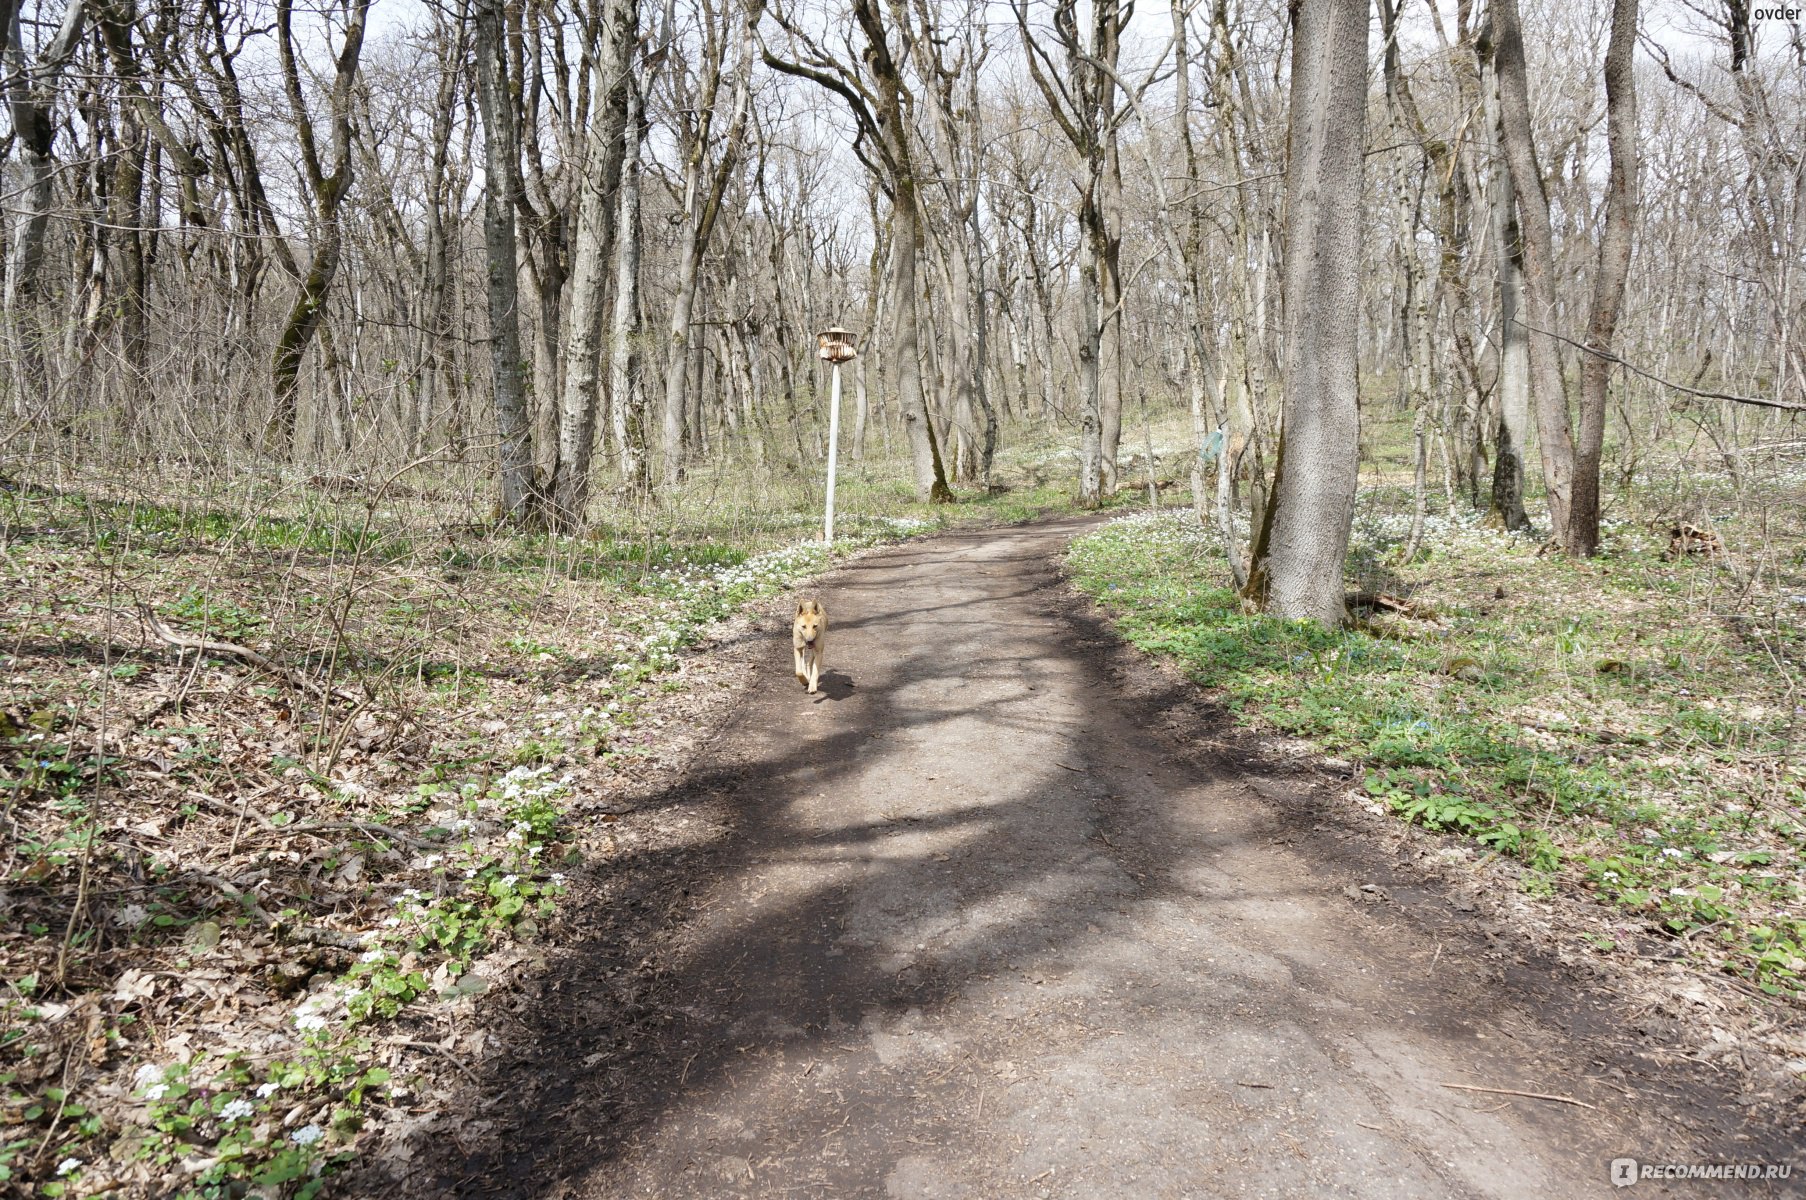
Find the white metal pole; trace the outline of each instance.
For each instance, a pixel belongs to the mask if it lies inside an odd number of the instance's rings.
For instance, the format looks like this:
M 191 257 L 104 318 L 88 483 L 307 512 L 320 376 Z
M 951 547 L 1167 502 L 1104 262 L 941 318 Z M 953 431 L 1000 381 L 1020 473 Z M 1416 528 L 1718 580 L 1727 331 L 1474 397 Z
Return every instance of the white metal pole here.
M 826 505 L 824 525 L 824 542 L 831 543 L 834 537 L 836 478 L 839 417 L 841 390 L 841 370 L 839 361 L 833 361 L 832 368 L 827 484 L 826 489 Z

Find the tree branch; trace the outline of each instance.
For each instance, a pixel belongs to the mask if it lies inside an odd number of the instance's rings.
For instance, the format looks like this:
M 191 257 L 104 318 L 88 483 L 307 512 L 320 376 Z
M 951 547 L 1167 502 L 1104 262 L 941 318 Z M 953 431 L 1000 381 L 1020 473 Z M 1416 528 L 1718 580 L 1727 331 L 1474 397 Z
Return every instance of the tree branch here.
M 1704 390 L 1671 381 L 1633 364 L 1618 356 L 1557 333 L 1533 325 L 1521 319 L 1516 322 L 1527 329 L 1573 346 L 1587 353 L 1619 365 L 1633 373 L 1674 391 L 1708 399 L 1715 399 L 1792 412 L 1806 412 L 1806 404 L 1794 403 L 1781 400 Z

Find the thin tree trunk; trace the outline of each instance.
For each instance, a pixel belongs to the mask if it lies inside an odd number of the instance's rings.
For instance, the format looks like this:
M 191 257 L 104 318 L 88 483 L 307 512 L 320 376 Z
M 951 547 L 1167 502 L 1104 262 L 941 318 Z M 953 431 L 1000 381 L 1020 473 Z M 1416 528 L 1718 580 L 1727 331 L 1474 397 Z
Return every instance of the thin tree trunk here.
M 615 237 L 617 268 L 609 355 L 610 375 L 609 394 L 614 443 L 619 454 L 622 477 L 632 487 L 643 490 L 651 484 L 645 445 L 644 415 L 636 405 L 640 362 L 636 319 L 639 308 L 641 245 L 641 142 L 644 135 L 641 92 L 637 81 L 629 80 L 624 152 L 618 196 L 618 223 Z
M 312 122 L 303 96 L 291 32 L 292 0 L 278 0 L 276 10 L 279 58 L 300 145 L 302 164 L 313 194 L 313 251 L 307 272 L 277 340 L 271 366 L 275 403 L 265 434 L 265 451 L 282 458 L 291 456 L 298 408 L 297 394 L 301 361 L 324 320 L 326 302 L 339 266 L 343 234 L 338 209 L 352 182 L 350 110 L 370 0 L 357 0 L 351 9 L 329 99 L 332 140 L 332 169 L 328 174 L 316 148 Z
M 492 382 L 498 434 L 501 493 L 500 515 L 518 526 L 537 522 L 532 437 L 521 373 L 518 298 L 516 200 L 520 187 L 519 161 L 513 112 L 503 56 L 501 0 L 474 0 L 474 48 L 479 99 L 485 133 L 484 227 Z
M 1118 130 L 1116 82 L 1113 78 L 1101 81 L 1098 134 L 1101 141 L 1102 164 L 1098 181 L 1097 218 L 1103 239 L 1098 266 L 1102 320 L 1099 343 L 1099 486 L 1103 495 L 1115 495 L 1119 489 L 1118 462 L 1122 426 L 1123 360 L 1123 283 L 1121 258 L 1123 207 L 1123 187 Z M 1117 0 L 1093 0 L 1093 52 L 1103 69 L 1114 74 L 1120 54 L 1121 6 Z
M 892 357 L 896 371 L 898 403 L 911 447 L 917 503 L 953 502 L 921 384 L 915 275 L 920 241 L 917 201 L 913 180 L 899 181 L 893 200 L 894 252 L 890 297 L 894 307 L 892 326 Z
M 999 438 L 998 414 L 991 398 L 987 380 L 989 356 L 989 310 L 985 285 L 986 263 L 982 230 L 974 203 L 967 215 L 976 286 L 972 291 L 974 307 L 973 360 L 974 391 L 981 422 L 978 471 L 980 480 L 990 488 Z M 974 111 L 979 105 L 975 93 L 971 100 Z
M 666 488 L 676 486 L 681 477 L 687 404 L 685 390 L 690 367 L 693 312 L 699 286 L 702 261 L 712 239 L 728 178 L 737 163 L 746 128 L 751 75 L 749 53 L 752 26 L 743 24 L 737 59 L 741 67 L 734 88 L 729 128 L 718 161 L 708 170 L 713 111 L 725 63 L 727 37 L 725 28 L 711 34 L 702 91 L 698 101 L 701 112 L 685 162 L 682 217 L 684 224 L 678 255 L 678 277 L 671 313 L 666 350 L 661 448 L 661 479 Z M 690 434 L 700 444 L 702 429 L 693 427 Z
M 1490 517 L 1509 531 L 1523 530 L 1531 524 L 1524 508 L 1525 462 L 1530 424 L 1530 373 L 1527 331 L 1522 322 L 1522 253 L 1511 174 L 1501 149 L 1495 154 L 1490 200 L 1495 262 L 1500 296 L 1500 346 L 1496 386 L 1499 410 Z M 1486 87 L 1489 127 L 1499 139 L 1499 108 L 1495 72 Z
M 1080 314 L 1078 353 L 1080 402 L 1080 465 L 1079 502 L 1086 507 L 1097 507 L 1101 502 L 1101 469 L 1102 449 L 1101 426 L 1100 360 L 1103 339 L 1100 309 L 1100 280 L 1104 251 L 1099 234 L 1100 224 L 1093 199 L 1097 189 L 1094 185 L 1081 200 L 1078 295 Z
M 631 88 L 628 76 L 639 21 L 636 0 L 609 0 L 603 12 L 595 78 L 596 99 L 589 126 L 585 165 L 580 187 L 575 251 L 569 279 L 570 311 L 566 338 L 564 382 L 558 405 L 558 450 L 551 495 L 551 516 L 555 527 L 570 530 L 582 527 L 586 517 L 597 422 L 605 296 L 611 245 L 616 225 L 616 197 L 623 165 Z
M 1524 259 L 1523 296 L 1540 452 L 1554 538 L 1565 547 L 1569 539 L 1575 458 L 1560 360 L 1552 333 L 1555 328 L 1553 236 L 1548 199 L 1533 140 L 1522 35 L 1517 0 L 1494 0 L 1495 59 L 1500 98 L 1501 134 L 1515 194 Z
M 1637 196 L 1636 96 L 1634 82 L 1638 0 L 1614 0 L 1604 72 L 1606 93 L 1610 167 L 1603 229 L 1598 251 L 1587 344 L 1594 353 L 1584 355 L 1581 363 L 1579 428 L 1575 450 L 1572 507 L 1563 549 L 1577 558 L 1595 554 L 1599 544 L 1601 458 L 1610 376 L 1614 365 L 1605 356 L 1611 353 L 1630 263 Z

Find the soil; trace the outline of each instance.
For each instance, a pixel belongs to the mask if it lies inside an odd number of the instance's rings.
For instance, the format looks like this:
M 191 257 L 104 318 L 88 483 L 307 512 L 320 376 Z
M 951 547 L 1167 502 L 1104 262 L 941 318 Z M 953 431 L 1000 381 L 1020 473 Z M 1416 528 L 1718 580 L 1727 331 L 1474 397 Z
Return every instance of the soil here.
M 1276 761 L 1188 685 L 1129 650 L 1064 582 L 1060 553 L 1083 519 L 929 538 L 865 557 L 821 582 L 830 625 L 821 695 L 809 697 L 791 676 L 787 609 L 740 626 L 710 650 L 705 702 L 680 723 L 695 757 L 630 801 L 594 801 L 591 846 L 606 846 L 522 975 L 483 999 L 482 1057 L 459 1063 L 438 1121 L 421 1123 L 404 1153 L 386 1156 L 392 1195 L 537 1197 L 1255 1197 L 1559 1197 L 1612 1194 L 1611 1161 L 1796 1163 L 1800 1142 L 1784 1111 L 1752 1104 L 1739 1075 L 1664 1041 L 1604 982 L 1525 945 L 1401 846 L 1396 821 L 1367 820 L 1316 775 Z M 1632 1195 L 1799 1195 L 1806 1160 L 1786 1183 L 1641 1183 Z

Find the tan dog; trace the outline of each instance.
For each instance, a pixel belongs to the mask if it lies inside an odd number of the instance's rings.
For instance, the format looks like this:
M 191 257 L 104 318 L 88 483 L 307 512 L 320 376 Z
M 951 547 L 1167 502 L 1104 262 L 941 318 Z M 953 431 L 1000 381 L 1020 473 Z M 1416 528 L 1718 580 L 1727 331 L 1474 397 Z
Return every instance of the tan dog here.
M 798 682 L 806 685 L 808 694 L 816 694 L 825 648 L 825 635 L 827 620 L 825 610 L 817 599 L 799 601 L 793 625 L 793 645 L 795 674 Z

